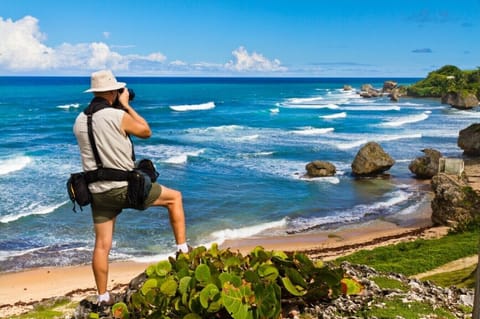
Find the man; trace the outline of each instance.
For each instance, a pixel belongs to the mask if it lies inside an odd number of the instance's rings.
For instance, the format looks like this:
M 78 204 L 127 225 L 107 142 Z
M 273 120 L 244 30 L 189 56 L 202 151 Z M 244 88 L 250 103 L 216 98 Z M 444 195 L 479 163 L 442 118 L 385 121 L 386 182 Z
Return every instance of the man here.
M 91 88 L 84 92 L 93 92 L 94 96 L 89 106 L 101 109 L 92 115 L 92 123 L 94 139 L 103 167 L 127 171 L 131 171 L 135 165 L 132 154 L 133 147 L 129 135 L 145 139 L 150 137 L 152 132 L 146 120 L 136 112 L 129 103 L 129 93 L 126 87 L 126 83 L 118 82 L 110 70 L 102 70 L 91 74 Z M 92 201 L 91 206 L 95 235 L 95 244 L 92 260 L 92 266 L 98 293 L 98 304 L 112 305 L 113 299 L 107 290 L 109 255 L 111 248 L 116 219 L 123 209 L 128 207 L 127 198 L 127 181 L 100 180 L 89 184 L 89 188 L 92 194 Z M 152 183 L 152 187 L 145 201 L 144 207 L 155 206 L 162 206 L 167 208 L 170 221 L 179 252 L 188 252 L 182 195 L 179 191 L 171 189 L 157 183 Z M 80 148 L 83 171 L 93 171 L 98 168 L 88 135 L 87 116 L 83 111 L 76 119 L 73 130 Z M 117 100 L 122 107 L 115 106 Z

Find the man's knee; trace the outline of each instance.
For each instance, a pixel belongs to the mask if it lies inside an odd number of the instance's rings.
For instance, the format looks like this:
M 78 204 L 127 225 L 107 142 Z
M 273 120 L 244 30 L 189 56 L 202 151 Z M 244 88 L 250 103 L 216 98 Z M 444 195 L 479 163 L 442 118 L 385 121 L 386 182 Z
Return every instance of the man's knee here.
M 180 191 L 176 190 L 174 190 L 174 200 L 176 201 L 180 201 L 181 203 L 182 199 L 182 193 Z

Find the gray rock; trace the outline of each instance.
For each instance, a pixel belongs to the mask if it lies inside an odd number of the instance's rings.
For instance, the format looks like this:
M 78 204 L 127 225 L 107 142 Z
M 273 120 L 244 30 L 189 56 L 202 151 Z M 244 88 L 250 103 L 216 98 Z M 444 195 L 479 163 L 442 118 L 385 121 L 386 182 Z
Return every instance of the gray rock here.
M 423 149 L 422 151 L 425 155 L 417 158 L 412 161 L 408 166 L 409 170 L 419 178 L 424 179 L 430 179 L 438 173 L 439 165 L 439 159 L 443 156 L 440 152 L 434 149 Z
M 442 103 L 446 104 L 450 104 L 453 107 L 459 109 L 470 109 L 478 106 L 479 105 L 479 101 L 475 95 L 475 94 L 467 92 L 468 93 L 451 92 L 442 97 Z
M 457 145 L 463 150 L 466 155 L 471 155 L 476 156 L 480 155 L 480 124 L 474 123 L 466 128 L 461 130 L 457 141 Z
M 392 157 L 388 154 L 387 154 L 379 144 L 375 142 L 369 142 L 361 148 L 354 159 L 351 165 L 353 174 L 359 176 L 368 176 L 377 175 L 389 170 L 395 163 Z
M 434 225 L 444 225 L 454 227 L 458 225 L 465 225 L 480 214 L 480 199 L 473 189 L 469 187 L 468 182 L 464 176 L 451 175 L 443 173 L 440 173 L 432 178 L 431 184 L 434 196 L 431 202 L 432 214 L 431 218 Z
M 307 172 L 306 177 L 314 178 L 315 177 L 324 177 L 331 176 L 335 175 L 336 171 L 336 167 L 332 164 L 329 162 L 318 160 L 310 162 L 306 166 L 306 170 Z

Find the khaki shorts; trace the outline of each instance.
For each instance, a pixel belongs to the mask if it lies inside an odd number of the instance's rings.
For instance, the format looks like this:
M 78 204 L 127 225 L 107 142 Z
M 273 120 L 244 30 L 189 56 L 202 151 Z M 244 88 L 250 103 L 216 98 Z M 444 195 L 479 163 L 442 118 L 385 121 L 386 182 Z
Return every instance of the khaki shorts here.
M 101 193 L 96 193 L 92 194 L 92 202 L 91 207 L 93 220 L 95 224 L 108 221 L 114 218 L 120 214 L 124 208 L 128 208 L 127 197 L 127 186 L 117 188 Z M 157 183 L 152 183 L 152 187 L 148 196 L 145 202 L 145 208 L 150 206 L 157 200 L 161 193 L 161 185 Z

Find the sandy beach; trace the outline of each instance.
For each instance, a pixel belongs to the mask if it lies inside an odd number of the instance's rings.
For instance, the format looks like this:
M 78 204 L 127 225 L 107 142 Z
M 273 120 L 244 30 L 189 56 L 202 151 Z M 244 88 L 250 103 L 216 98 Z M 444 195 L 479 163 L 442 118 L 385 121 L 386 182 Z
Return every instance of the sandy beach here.
M 422 210 L 409 215 L 393 216 L 387 219 L 374 220 L 360 224 L 346 226 L 330 230 L 304 234 L 297 234 L 280 237 L 254 237 L 237 241 L 228 241 L 223 243 L 221 247 L 244 253 L 250 252 L 258 244 L 268 250 L 305 251 L 313 258 L 328 260 L 361 248 L 365 249 L 423 237 L 431 238 L 441 236 L 447 232 L 445 227 L 431 227 L 430 217 L 432 213 L 427 205 Z M 0 317 L 4 318 L 10 315 L 24 312 L 32 309 L 34 304 L 40 301 L 54 297 L 63 296 L 68 296 L 75 300 L 79 300 L 96 293 L 94 281 L 90 265 L 69 267 L 52 267 L 29 270 L 20 272 L 0 274 Z M 115 262 L 110 265 L 109 290 L 120 291 L 136 276 L 145 270 L 148 264 L 129 262 Z

